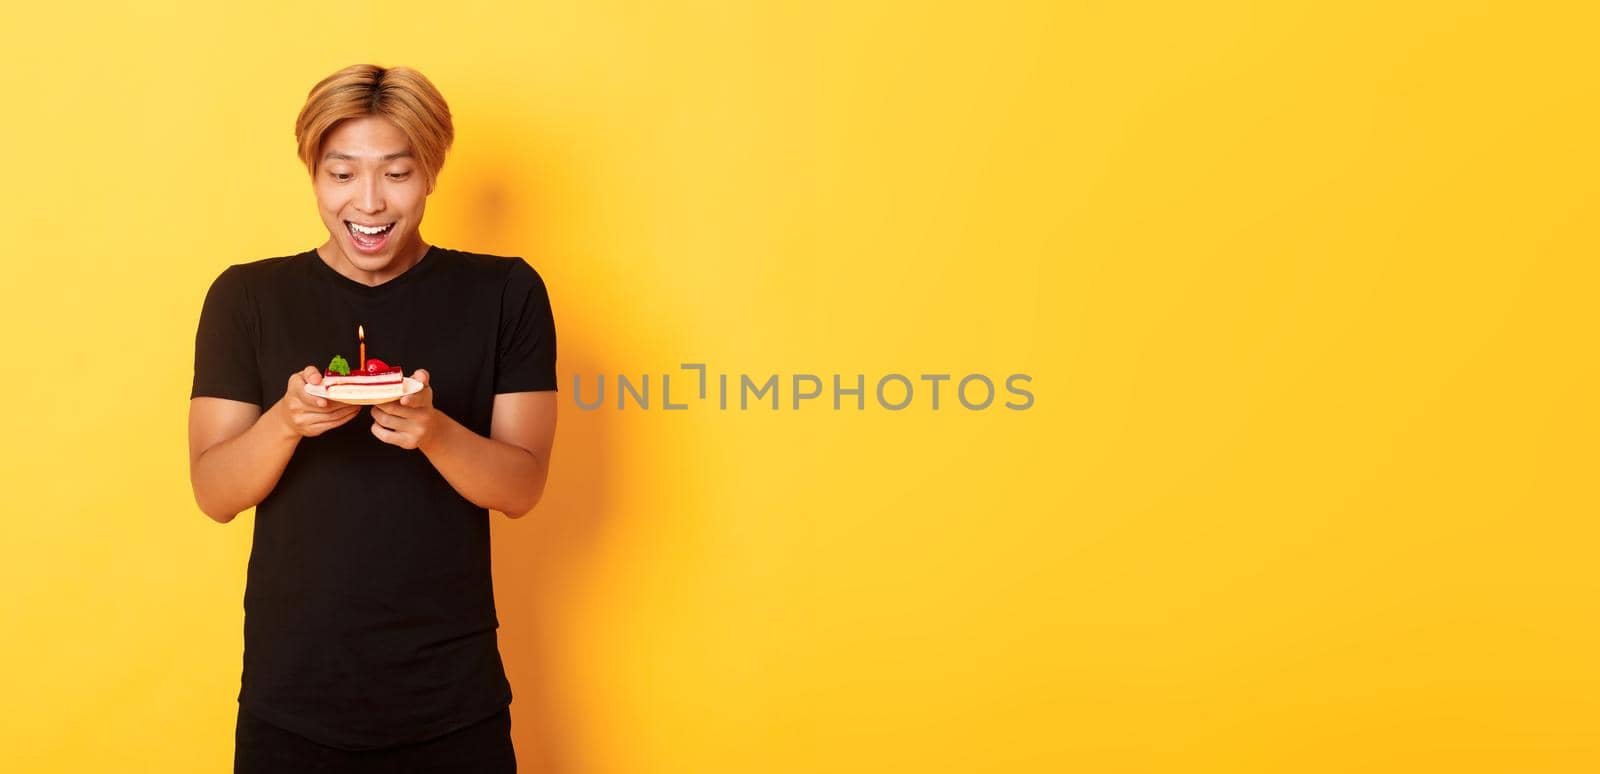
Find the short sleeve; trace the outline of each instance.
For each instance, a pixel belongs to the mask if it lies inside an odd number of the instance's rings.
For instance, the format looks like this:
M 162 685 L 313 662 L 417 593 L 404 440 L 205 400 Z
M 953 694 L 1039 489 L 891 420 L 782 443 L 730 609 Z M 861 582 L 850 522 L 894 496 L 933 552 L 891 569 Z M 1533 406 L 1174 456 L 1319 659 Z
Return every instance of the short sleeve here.
M 557 390 L 556 361 L 556 335 L 551 304 L 545 284 L 539 274 L 524 259 L 518 258 L 511 262 L 502 296 L 494 390 L 495 394 L 516 392 Z
M 260 405 L 262 397 L 256 357 L 255 314 L 241 266 L 235 265 L 223 271 L 212 284 L 203 303 L 195 341 L 194 373 L 190 397 L 216 397 Z

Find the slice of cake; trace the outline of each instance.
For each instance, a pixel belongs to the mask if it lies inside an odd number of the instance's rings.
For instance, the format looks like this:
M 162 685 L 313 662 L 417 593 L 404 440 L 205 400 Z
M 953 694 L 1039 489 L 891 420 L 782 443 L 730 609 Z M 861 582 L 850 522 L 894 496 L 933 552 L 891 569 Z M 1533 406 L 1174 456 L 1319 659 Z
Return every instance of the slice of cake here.
M 392 398 L 399 399 L 404 393 L 403 369 L 398 366 L 391 366 L 378 359 L 367 359 L 363 369 L 352 373 L 342 357 L 335 357 L 323 376 L 322 385 L 329 398 L 375 399 Z

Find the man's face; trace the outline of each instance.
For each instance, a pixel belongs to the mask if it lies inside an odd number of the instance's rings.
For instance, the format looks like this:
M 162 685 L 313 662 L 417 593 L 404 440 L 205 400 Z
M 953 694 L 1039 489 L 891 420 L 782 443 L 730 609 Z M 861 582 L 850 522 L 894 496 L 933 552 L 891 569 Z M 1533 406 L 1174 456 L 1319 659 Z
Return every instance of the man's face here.
M 392 122 L 375 115 L 343 121 L 325 136 L 313 185 L 321 217 L 330 233 L 332 244 L 358 269 L 381 274 L 400 255 L 408 255 L 420 242 L 419 226 L 423 216 L 426 197 L 431 191 L 403 133 Z

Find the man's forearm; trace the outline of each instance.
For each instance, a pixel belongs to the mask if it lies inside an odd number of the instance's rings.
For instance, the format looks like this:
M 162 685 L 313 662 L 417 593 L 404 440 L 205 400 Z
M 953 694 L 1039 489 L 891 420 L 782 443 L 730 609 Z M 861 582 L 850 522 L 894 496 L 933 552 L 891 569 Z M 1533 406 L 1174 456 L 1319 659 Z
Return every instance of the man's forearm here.
M 207 449 L 193 464 L 191 480 L 197 502 L 208 516 L 221 523 L 228 523 L 239 513 L 260 503 L 274 488 L 295 450 L 300 436 L 287 427 L 276 406 L 259 416 L 254 424 L 242 434 Z
M 547 472 L 545 462 L 526 449 L 477 434 L 441 412 L 439 416 L 445 420 L 441 431 L 418 447 L 456 491 L 474 504 L 501 512 L 512 518 L 517 518 L 532 510 L 542 496 Z

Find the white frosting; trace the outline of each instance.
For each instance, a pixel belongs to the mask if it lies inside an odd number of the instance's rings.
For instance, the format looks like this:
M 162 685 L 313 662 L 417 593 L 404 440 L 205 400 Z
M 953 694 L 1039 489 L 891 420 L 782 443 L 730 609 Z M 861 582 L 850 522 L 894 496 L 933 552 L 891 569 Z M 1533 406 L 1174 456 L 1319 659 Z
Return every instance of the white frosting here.
M 402 381 L 390 384 L 359 384 L 347 383 L 326 385 L 325 390 L 330 397 L 373 398 L 400 397 L 404 394 L 405 385 Z
M 374 398 L 401 397 L 404 393 L 403 371 L 397 370 L 378 374 L 360 374 L 324 376 L 323 383 L 324 389 L 330 397 Z

